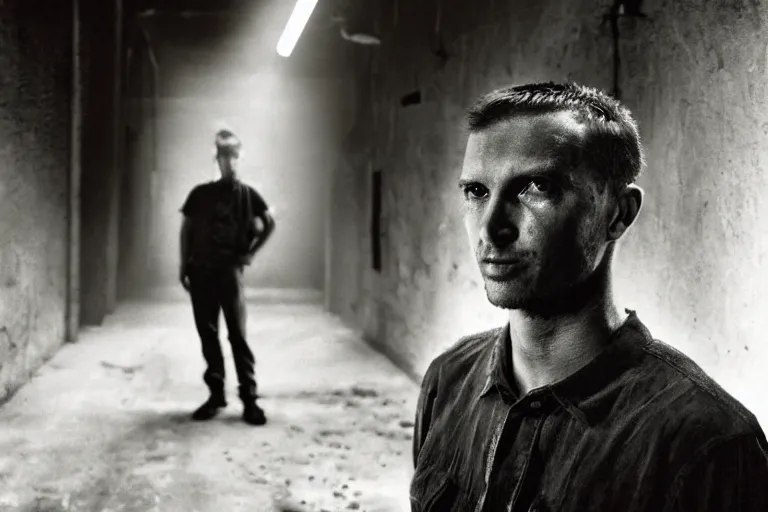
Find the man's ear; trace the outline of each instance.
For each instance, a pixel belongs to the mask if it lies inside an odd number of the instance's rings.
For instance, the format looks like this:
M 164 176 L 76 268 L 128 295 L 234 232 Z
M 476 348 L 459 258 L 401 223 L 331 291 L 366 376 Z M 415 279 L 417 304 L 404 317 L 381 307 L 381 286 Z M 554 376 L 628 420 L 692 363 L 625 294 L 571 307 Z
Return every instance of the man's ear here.
M 610 223 L 608 227 L 608 237 L 609 241 L 614 241 L 619 239 L 629 228 L 635 221 L 641 209 L 643 200 L 644 192 L 638 185 L 630 184 L 625 187 L 619 192 L 614 204 L 614 209 Z

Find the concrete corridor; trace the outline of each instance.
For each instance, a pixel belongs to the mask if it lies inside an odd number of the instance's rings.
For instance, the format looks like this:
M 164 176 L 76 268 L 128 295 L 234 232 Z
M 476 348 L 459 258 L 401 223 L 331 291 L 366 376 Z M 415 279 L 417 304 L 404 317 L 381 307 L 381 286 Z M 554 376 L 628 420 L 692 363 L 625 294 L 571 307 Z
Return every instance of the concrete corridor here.
M 229 406 L 218 418 L 206 423 L 191 422 L 188 415 L 207 395 L 201 379 L 203 364 L 189 303 L 182 299 L 123 304 L 101 327 L 83 330 L 79 342 L 64 346 L 10 401 L 0 407 L 0 511 L 198 512 L 263 511 L 282 509 L 340 511 L 344 510 L 391 511 L 407 510 L 412 420 L 418 387 L 344 325 L 312 302 L 249 301 L 248 334 L 256 359 L 261 401 L 270 422 L 264 427 L 249 426 L 239 421 L 241 412 L 223 318 L 220 326 L 227 359 Z

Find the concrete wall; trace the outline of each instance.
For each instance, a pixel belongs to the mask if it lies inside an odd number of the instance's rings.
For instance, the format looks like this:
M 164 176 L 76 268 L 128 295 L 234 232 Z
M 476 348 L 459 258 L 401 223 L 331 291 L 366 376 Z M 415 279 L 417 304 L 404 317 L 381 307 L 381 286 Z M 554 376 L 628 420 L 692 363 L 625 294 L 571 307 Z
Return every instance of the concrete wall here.
M 371 67 L 370 76 L 362 72 L 355 84 L 358 96 L 370 96 L 369 106 L 358 102 L 356 122 L 334 179 L 334 268 L 338 269 L 329 295 L 331 309 L 362 329 L 415 375 L 421 375 L 431 359 L 462 335 L 504 322 L 505 314 L 488 305 L 461 226 L 457 182 L 466 138 L 462 111 L 477 95 L 499 86 L 533 81 L 570 79 L 610 90 L 612 85 L 612 40 L 609 26 L 600 26 L 609 2 L 487 2 L 444 1 L 441 14 L 432 6 L 389 2 L 376 13 L 384 44 L 357 64 Z M 767 345 L 762 341 L 768 326 L 762 298 L 768 295 L 768 275 L 763 266 L 768 250 L 768 217 L 762 195 L 768 185 L 764 170 L 768 162 L 768 106 L 766 102 L 768 1 L 722 2 L 653 0 L 644 3 L 648 19 L 621 21 L 622 97 L 638 117 L 650 164 L 639 182 L 648 194 L 640 220 L 619 250 L 615 276 L 620 305 L 635 309 L 656 335 L 686 352 L 768 424 L 768 407 L 758 391 L 766 385 Z M 384 171 L 384 268 L 380 276 L 371 270 L 368 231 L 370 169 Z M 433 33 L 439 16 L 450 58 L 444 66 L 431 51 L 438 47 Z M 422 89 L 423 103 L 402 109 L 399 97 L 417 88 Z
M 80 206 L 81 224 L 81 241 L 80 264 L 81 288 L 80 320 L 82 325 L 100 325 L 105 317 L 115 309 L 117 300 L 117 271 L 119 240 L 119 194 L 121 161 L 118 157 L 121 129 L 119 101 L 121 96 L 119 88 L 122 57 L 116 51 L 121 39 L 118 20 L 122 17 L 121 0 L 102 1 L 96 0 L 80 1 L 82 73 L 84 78 L 82 100 L 82 166 Z
M 68 181 L 70 142 L 70 96 L 72 53 L 72 27 L 65 20 L 72 20 L 71 3 L 13 0 L 0 4 L 0 140 L 0 402 L 21 386 L 29 377 L 64 341 L 66 309 Z
M 156 195 L 152 185 L 157 181 L 158 173 L 157 135 L 158 121 L 156 117 L 158 106 L 153 99 L 157 96 L 160 76 L 150 38 L 142 31 L 135 14 L 131 13 L 127 19 L 124 41 L 127 48 L 125 61 L 124 88 L 122 110 L 123 118 L 120 177 L 120 211 L 118 277 L 118 299 L 133 299 L 142 296 L 147 288 L 153 285 L 155 277 L 150 269 L 154 259 L 149 250 L 155 211 Z

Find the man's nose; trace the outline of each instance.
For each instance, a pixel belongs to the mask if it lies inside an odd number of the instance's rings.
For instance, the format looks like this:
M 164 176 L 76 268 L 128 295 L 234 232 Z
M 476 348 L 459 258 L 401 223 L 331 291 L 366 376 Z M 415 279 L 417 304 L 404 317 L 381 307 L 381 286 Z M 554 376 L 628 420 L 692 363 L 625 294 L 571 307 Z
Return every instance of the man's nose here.
M 512 203 L 508 200 L 502 198 L 490 202 L 481 220 L 480 233 L 481 243 L 499 248 L 503 248 L 511 244 L 517 240 L 519 236 L 519 206 Z

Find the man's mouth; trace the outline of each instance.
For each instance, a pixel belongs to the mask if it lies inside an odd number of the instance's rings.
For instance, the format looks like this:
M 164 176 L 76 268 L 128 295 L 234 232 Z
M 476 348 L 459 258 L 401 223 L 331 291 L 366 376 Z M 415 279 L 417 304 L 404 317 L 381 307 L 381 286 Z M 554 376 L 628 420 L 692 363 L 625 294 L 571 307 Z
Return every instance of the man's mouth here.
M 483 259 L 480 263 L 480 269 L 483 276 L 493 279 L 508 279 L 520 273 L 520 271 L 524 268 L 524 264 L 521 260 L 503 259 Z

